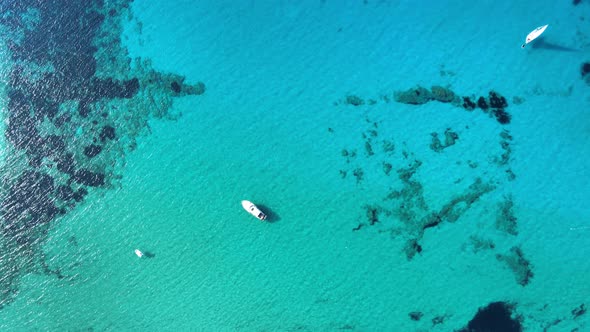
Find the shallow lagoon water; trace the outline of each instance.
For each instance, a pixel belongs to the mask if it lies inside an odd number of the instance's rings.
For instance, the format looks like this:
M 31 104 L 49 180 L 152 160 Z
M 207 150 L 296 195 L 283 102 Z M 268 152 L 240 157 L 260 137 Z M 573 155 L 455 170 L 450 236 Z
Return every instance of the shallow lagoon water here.
M 205 83 L 206 91 L 200 95 L 172 96 L 163 117 L 156 116 L 145 106 L 113 100 L 124 120 L 127 111 L 136 122 L 124 122 L 129 131 L 119 157 L 114 158 L 109 185 L 91 189 L 82 202 L 53 220 L 38 249 L 50 270 L 62 272 L 62 279 L 34 265 L 18 274 L 18 293 L 0 312 L 0 325 L 5 330 L 96 330 L 311 331 L 458 330 L 467 326 L 478 310 L 494 302 L 505 302 L 526 331 L 586 329 L 590 268 L 584 257 L 590 230 L 587 179 L 590 125 L 584 115 L 590 88 L 580 75 L 581 64 L 588 60 L 588 32 L 582 19 L 589 14 L 588 4 L 546 3 L 531 17 L 526 5 L 503 2 L 470 5 L 457 1 L 418 7 L 412 2 L 364 1 L 195 2 L 134 1 L 120 16 L 120 40 L 130 59 L 141 58 L 149 67 L 99 66 L 99 71 L 119 78 L 152 70 L 184 76 L 187 84 Z M 442 86 L 475 100 L 493 90 L 507 99 L 510 124 L 500 124 L 490 112 L 434 101 L 415 106 L 395 101 L 395 93 L 418 87 Z M 262 224 L 241 210 L 241 199 L 249 199 L 270 211 L 272 222 Z M 551 24 L 541 39 L 523 49 L 519 48 L 530 29 L 545 23 Z M 448 129 L 457 135 L 455 143 L 438 151 L 432 148 L 434 132 L 444 145 Z M 136 248 L 154 253 L 152 259 L 138 259 L 132 251 Z M 442 217 L 438 224 L 425 227 L 432 212 Z M 148 78 L 140 81 L 139 95 L 147 96 Z M 493 17 L 501 17 L 502 24 L 480 24 Z M 355 107 L 349 96 L 359 97 L 364 103 Z

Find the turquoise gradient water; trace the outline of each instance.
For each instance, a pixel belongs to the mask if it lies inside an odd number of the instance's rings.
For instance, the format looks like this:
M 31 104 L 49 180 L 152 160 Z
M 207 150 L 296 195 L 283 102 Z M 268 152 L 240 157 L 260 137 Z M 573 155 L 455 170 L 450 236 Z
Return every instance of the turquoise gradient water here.
M 528 2 L 500 1 L 469 2 L 354 1 L 134 1 L 121 39 L 131 58 L 149 59 L 156 70 L 184 74 L 189 82 L 206 82 L 206 94 L 175 99 L 172 112 L 182 115 L 175 120 L 152 119 L 147 133 L 138 139 L 137 148 L 126 157 L 119 187 L 93 191 L 83 204 L 55 222 L 43 251 L 71 277 L 64 280 L 37 274 L 25 274 L 16 301 L 0 311 L 0 327 L 6 331 L 341 331 L 450 331 L 464 327 L 480 307 L 495 301 L 513 302 L 526 330 L 538 331 L 558 320 L 548 331 L 588 330 L 588 315 L 573 319 L 571 310 L 588 303 L 590 272 L 587 256 L 590 236 L 589 184 L 590 155 L 589 86 L 581 79 L 580 65 L 590 59 L 588 32 L 589 3 L 537 2 L 533 10 Z M 422 196 L 430 209 L 439 209 L 479 178 L 496 186 L 454 220 L 426 230 L 420 242 L 424 251 L 408 261 L 403 249 L 412 232 L 398 232 L 396 216 L 386 216 L 381 224 L 352 230 L 367 219 L 365 205 L 391 205 L 384 197 L 402 185 L 396 174 L 415 158 L 423 162 L 414 177 L 422 186 Z M 444 85 L 461 95 L 486 95 L 492 89 L 507 97 L 513 122 L 503 126 L 487 114 L 437 102 L 416 106 L 393 102 L 393 92 L 420 86 Z M 518 285 L 513 271 L 496 256 L 519 246 L 531 264 L 533 276 L 527 286 Z M 513 236 L 497 229 L 498 209 L 507 196 L 511 198 L 519 232 Z M 263 224 L 241 210 L 241 199 L 248 199 L 270 210 L 275 222 Z M 441 135 L 449 127 L 460 135 L 456 143 L 439 153 L 430 148 L 433 131 Z M 519 48 L 528 32 L 541 24 L 549 24 L 543 40 L 545 47 Z M 500 143 L 503 129 L 512 136 L 509 166 L 498 166 L 495 161 L 504 151 Z M 494 241 L 494 250 L 475 250 L 473 237 Z M 368 102 L 356 108 L 344 102 L 347 95 L 357 95 Z M 156 254 L 153 259 L 138 259 L 132 251 L 136 248 Z M 365 143 L 374 130 L 374 155 L 365 154 Z M 392 154 L 380 147 L 383 139 L 395 143 Z M 409 312 L 423 312 L 421 321 L 410 320 Z M 347 160 L 341 150 L 356 151 L 358 156 Z M 391 175 L 384 174 L 383 162 L 394 165 Z M 358 167 L 364 171 L 360 182 L 352 174 Z M 506 177 L 507 168 L 517 176 L 513 181 Z M 444 317 L 444 324 L 432 324 L 435 317 Z

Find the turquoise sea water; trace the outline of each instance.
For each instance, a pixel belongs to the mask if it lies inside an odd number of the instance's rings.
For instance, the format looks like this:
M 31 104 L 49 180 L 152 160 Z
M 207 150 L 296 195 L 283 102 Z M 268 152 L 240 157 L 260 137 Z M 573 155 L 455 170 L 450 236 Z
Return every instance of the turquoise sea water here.
M 139 89 L 125 98 L 104 97 L 107 89 L 90 88 L 70 97 L 43 92 L 30 93 L 60 102 L 58 115 L 31 122 L 40 134 L 58 133 L 75 159 L 75 167 L 105 173 L 105 183 L 97 186 L 86 183 L 76 174 L 58 175 L 51 154 L 35 165 L 35 141 L 22 148 L 3 135 L 3 228 L 0 330 L 7 331 L 454 331 L 486 331 L 470 320 L 491 303 L 500 302 L 509 308 L 515 331 L 584 331 L 589 329 L 590 264 L 587 259 L 590 234 L 590 119 L 590 85 L 581 74 L 582 64 L 590 59 L 590 2 L 540 2 L 486 1 L 480 3 L 424 1 L 182 1 L 138 0 L 98 3 L 87 7 L 105 15 L 94 39 L 95 77 L 123 80 L 139 77 Z M 5 40 L 1 49 L 5 124 L 14 123 L 11 92 L 58 83 L 38 83 L 40 73 L 55 72 L 70 76 L 58 60 L 82 53 L 81 48 L 40 48 L 53 57 L 14 58 L 18 47 L 44 18 L 62 14 L 22 1 L 24 11 L 3 3 Z M 34 223 L 37 210 L 31 209 L 13 232 L 10 207 L 14 194 L 19 173 L 31 169 L 54 176 L 57 191 L 57 182 L 89 193 L 47 221 Z M 510 123 L 501 124 L 490 110 L 465 110 L 464 102 L 408 104 L 399 99 L 399 92 L 418 87 L 442 86 L 474 101 L 493 90 L 507 99 Z M 240 200 L 249 198 L 270 214 L 270 222 L 261 223 L 242 210 Z M 521 49 L 527 33 L 542 24 L 550 24 L 542 38 Z M 116 128 L 113 141 L 97 139 L 104 124 Z M 488 331 L 511 331 L 493 324 L 501 320 L 500 314 L 486 321 Z M 103 147 L 97 157 L 84 157 L 90 144 Z M 183 93 L 200 81 L 207 87 L 204 93 Z M 60 127 L 54 121 L 64 113 L 73 117 Z M 132 250 L 138 248 L 155 256 L 139 259 Z M 10 16 L 34 27 L 14 28 Z M 80 114 L 85 99 L 92 111 L 87 117 Z M 182 83 L 182 93 L 173 93 L 172 81 Z M 32 197 L 52 199 L 16 186 Z M 37 114 L 37 101 L 31 102 L 30 114 Z M 81 86 L 97 86 L 84 77 Z M 101 98 L 84 99 L 93 92 Z M 85 66 L 76 62 L 76 74 Z

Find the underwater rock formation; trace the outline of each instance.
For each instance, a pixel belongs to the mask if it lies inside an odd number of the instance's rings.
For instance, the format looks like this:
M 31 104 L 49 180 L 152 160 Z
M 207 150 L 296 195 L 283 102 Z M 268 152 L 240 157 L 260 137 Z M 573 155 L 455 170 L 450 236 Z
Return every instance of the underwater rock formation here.
M 91 144 L 91 145 L 84 147 L 84 153 L 88 158 L 92 158 L 98 155 L 99 155 L 102 150 L 102 147 L 99 145 Z
M 509 181 L 516 179 L 516 174 L 511 170 L 510 165 L 510 161 L 512 157 L 512 152 L 511 145 L 513 138 L 509 131 L 503 130 L 499 135 L 500 138 L 499 143 L 501 147 L 502 153 L 500 156 L 495 156 L 492 158 L 493 162 L 497 164 L 500 167 L 506 167 L 505 172 Z
M 571 313 L 573 318 L 576 319 L 585 314 L 587 311 L 585 304 L 581 304 L 580 306 L 572 310 Z
M 162 86 L 164 87 L 168 86 L 173 96 L 177 97 L 181 96 L 192 95 L 202 95 L 205 91 L 205 85 L 201 82 L 197 82 L 196 84 L 192 85 L 185 82 L 185 78 L 179 75 L 169 74 L 160 78 Z
M 96 187 L 101 186 L 105 184 L 105 175 L 102 173 L 93 172 L 89 170 L 81 168 L 77 170 L 72 178 L 75 182 L 91 187 Z
M 424 314 L 422 312 L 414 311 L 415 312 L 411 312 L 408 314 L 411 320 L 415 321 L 419 321 L 423 316 Z
M 511 116 L 506 110 L 508 104 L 507 99 L 494 91 L 490 91 L 487 99 L 482 96 L 478 97 L 477 106 L 485 112 L 491 115 L 501 124 L 509 124 L 511 120 Z
M 49 175 L 36 171 L 25 170 L 10 187 L 6 196 L 1 205 L 3 214 L 3 232 L 6 234 L 14 234 L 18 235 L 28 228 L 51 221 L 59 212 L 53 197 L 53 193 L 55 189 L 54 179 Z
M 355 106 L 360 106 L 365 104 L 364 100 L 361 98 L 355 95 L 348 95 L 345 100 L 345 104 L 347 104 Z
M 412 229 L 412 233 L 418 233 L 415 237 L 409 240 L 405 248 L 405 252 L 408 259 L 412 259 L 416 254 L 421 252 L 422 248 L 419 243 L 422 238 L 425 231 L 429 228 L 435 227 L 445 221 L 454 222 L 467 210 L 483 195 L 495 189 L 495 186 L 487 183 L 483 183 L 481 179 L 477 179 L 474 183 L 470 185 L 466 192 L 451 199 L 437 211 L 429 211 L 425 209 L 419 213 L 423 215 L 420 219 L 419 215 L 413 215 L 408 225 Z
M 365 207 L 366 211 L 366 214 L 369 225 L 373 225 L 379 222 L 379 214 L 382 212 L 380 207 L 376 206 L 367 206 Z
M 112 140 L 116 138 L 115 129 L 115 128 L 109 125 L 105 125 L 101 130 L 99 136 L 100 141 L 103 142 L 107 140 Z
M 517 316 L 513 319 L 513 312 L 515 308 L 515 305 L 504 302 L 493 302 L 484 307 L 479 309 L 475 316 L 468 322 L 467 326 L 458 332 L 520 332 L 524 329 L 522 325 L 523 317 L 521 316 Z
M 493 109 L 492 112 L 496 119 L 500 124 L 509 124 L 511 120 L 511 118 L 510 114 L 506 112 L 503 108 L 499 108 L 497 109 Z
M 434 86 L 429 90 L 423 87 L 418 85 L 405 91 L 397 91 L 393 93 L 394 99 L 397 102 L 407 104 L 417 105 L 424 104 L 432 100 L 446 100 L 449 95 L 455 95 L 452 91 L 439 86 Z
M 508 104 L 505 97 L 501 96 L 495 92 L 490 90 L 489 95 L 489 104 L 491 108 L 496 108 L 501 109 L 505 108 L 509 105 Z
M 459 138 L 458 134 L 450 129 L 451 128 L 447 128 L 444 133 L 445 137 L 445 143 L 443 144 L 438 137 L 438 133 L 434 132 L 435 133 L 431 133 L 432 138 L 430 146 L 431 149 L 436 152 L 442 152 L 444 149 L 454 145 Z
M 499 207 L 495 225 L 497 229 L 505 232 L 511 235 L 518 235 L 517 226 L 517 219 L 514 215 L 513 208 L 513 203 L 512 198 L 509 196 L 504 198 L 503 202 L 499 203 Z
M 431 134 L 432 138 L 431 140 L 430 149 L 436 152 L 441 152 L 445 147 L 442 143 L 438 137 L 438 133 L 434 132 L 432 133 Z
M 524 256 L 522 250 L 518 247 L 511 247 L 509 254 L 497 254 L 496 256 L 497 260 L 505 263 L 513 273 L 515 277 L 518 284 L 524 287 L 528 284 L 533 276 L 532 267 L 530 263 Z
M 477 107 L 485 111 L 489 108 L 489 106 L 486 100 L 483 96 L 480 96 L 477 101 Z
M 451 197 L 439 210 L 431 210 L 426 203 L 423 191 L 423 186 L 414 176 L 422 164 L 420 160 L 415 159 L 411 161 L 407 160 L 407 165 L 396 170 L 401 185 L 393 188 L 381 203 L 364 205 L 365 214 L 364 221 L 352 229 L 358 231 L 364 226 L 385 227 L 395 234 L 405 233 L 409 236 L 402 250 L 408 259 L 412 259 L 415 255 L 420 253 L 423 249 L 420 242 L 426 230 L 437 226 L 444 221 L 454 222 L 483 195 L 493 190 L 496 187 L 477 178 L 463 193 Z M 448 128 L 446 132 L 446 144 L 452 145 L 458 136 Z M 383 171 L 388 176 L 392 170 L 393 164 L 386 162 L 382 162 Z M 363 178 L 362 169 L 358 168 L 352 172 L 359 183 Z M 346 157 L 350 156 L 348 150 L 342 150 L 341 154 Z M 397 225 L 393 227 L 387 225 L 393 223 Z M 410 156 L 404 153 L 405 159 Z M 341 171 L 344 177 L 346 173 Z
M 483 238 L 479 236 L 474 235 L 470 235 L 468 244 L 463 246 L 463 249 L 470 248 L 474 254 L 480 251 L 493 249 L 496 247 L 492 240 Z
M 462 107 L 469 111 L 473 110 L 477 107 L 486 113 L 488 113 L 494 117 L 500 124 L 509 124 L 511 120 L 511 116 L 506 110 L 508 104 L 507 99 L 494 91 L 490 91 L 488 97 L 480 96 L 477 100 L 477 102 L 473 102 L 470 97 L 463 97 L 463 102 Z
M 499 142 L 499 148 L 492 143 L 489 154 L 481 155 L 480 150 L 470 157 L 469 142 L 463 140 L 474 135 L 462 135 L 459 130 L 446 129 L 443 134 L 439 132 L 431 133 L 430 149 L 438 153 L 427 153 L 428 160 L 416 157 L 404 141 L 395 141 L 387 136 L 388 132 L 378 132 L 377 123 L 364 119 L 373 126 L 364 132 L 357 145 L 338 151 L 346 159 L 347 169 L 339 171 L 343 179 L 354 170 L 358 185 L 363 179 L 362 190 L 382 193 L 380 197 L 371 198 L 359 205 L 360 211 L 351 228 L 355 232 L 370 232 L 389 235 L 401 252 L 410 261 L 420 257 L 424 251 L 437 250 L 435 243 L 423 243 L 427 231 L 455 222 L 474 223 L 486 230 L 490 227 L 502 230 L 491 237 L 482 236 L 480 231 L 465 237 L 462 248 L 471 254 L 491 258 L 493 266 L 499 269 L 507 267 L 512 271 L 518 284 L 524 286 L 533 278 L 532 266 L 515 243 L 511 244 L 514 248 L 507 253 L 499 250 L 505 245 L 495 237 L 499 235 L 504 241 L 513 242 L 518 231 L 517 220 L 509 193 L 503 200 L 496 195 L 485 196 L 510 181 L 516 176 L 510 168 L 513 138 L 508 130 L 497 125 L 496 136 L 485 138 L 491 142 Z M 511 121 L 511 115 L 506 111 L 509 106 L 507 99 L 493 90 L 483 96 L 460 96 L 449 89 L 438 86 L 429 89 L 418 87 L 393 94 L 397 102 L 418 105 L 431 101 L 446 103 L 475 112 L 482 111 L 503 126 Z M 455 179 L 442 179 L 442 186 L 438 183 L 432 185 L 423 181 L 432 179 L 436 182 L 447 174 L 457 174 Z M 420 174 L 421 166 L 426 162 L 435 164 L 426 166 L 429 171 L 440 169 L 442 173 Z M 471 130 L 469 123 L 459 124 L 461 132 Z M 441 324 L 445 316 L 438 316 L 432 325 Z M 477 212 L 475 219 L 469 210 L 481 208 L 484 212 Z M 495 176 L 503 172 L 507 173 L 507 178 L 499 179 Z M 453 153 L 444 153 L 446 148 L 454 145 Z M 457 150 L 462 148 L 464 144 L 468 147 L 464 155 Z M 428 201 L 431 196 L 434 187 L 436 199 Z M 353 154 L 352 151 L 361 151 L 363 144 L 365 153 Z M 404 130 L 403 124 L 393 130 Z M 410 139 L 415 135 L 422 135 L 412 131 Z M 376 143 L 382 143 L 382 149 L 377 148 Z M 382 100 L 389 103 L 388 97 L 384 96 Z M 514 97 L 518 102 L 522 102 L 522 98 Z M 423 155 L 424 151 L 415 152 Z M 367 110 L 372 110 L 369 104 Z
M 469 111 L 473 110 L 475 109 L 477 105 L 472 101 L 470 97 L 464 96 L 466 97 L 462 97 L 462 107 Z
M 586 84 L 590 85 L 590 62 L 585 62 L 581 64 L 580 70 L 581 76 L 583 80 L 584 80 Z
M 458 98 L 452 90 L 439 86 L 433 86 L 431 89 L 431 94 L 433 99 L 436 100 L 440 102 L 447 103 L 455 101 Z
M 406 91 L 394 93 L 394 99 L 398 102 L 407 104 L 416 105 L 424 104 L 428 102 L 433 99 L 432 93 L 427 89 L 423 87 L 419 86 L 418 87 L 410 89 Z
M 419 86 L 408 90 L 394 93 L 394 97 L 397 102 L 414 105 L 421 105 L 433 100 L 445 103 L 451 103 L 456 106 L 461 107 L 469 111 L 476 109 L 478 107 L 488 114 L 488 112 L 501 124 L 509 124 L 511 120 L 511 115 L 505 110 L 508 106 L 507 99 L 494 91 L 489 92 L 488 98 L 481 96 L 474 102 L 470 96 L 459 97 L 450 89 L 439 86 L 433 86 L 430 91 L 425 88 Z
M 4 187 L 0 209 L 2 214 L 0 236 L 0 250 L 15 253 L 0 264 L 3 277 L 0 283 L 0 307 L 9 304 L 18 292 L 21 273 L 38 272 L 60 277 L 59 267 L 51 269 L 46 266 L 38 248 L 45 238 L 53 220 L 73 208 L 87 196 L 89 190 L 108 187 L 120 178 L 114 168 L 130 149 L 135 139 L 145 128 L 150 117 L 166 118 L 173 97 L 202 94 L 206 89 L 204 83 L 188 84 L 181 75 L 159 73 L 152 69 L 147 61 L 136 60 L 134 68 L 119 40 L 122 32 L 121 17 L 128 17 L 130 0 L 117 0 L 106 2 L 101 0 L 76 2 L 61 0 L 53 1 L 20 0 L 0 2 L 0 9 L 3 14 L 0 19 L 9 56 L 10 68 L 3 79 L 6 85 L 6 119 L 7 165 L 3 173 Z

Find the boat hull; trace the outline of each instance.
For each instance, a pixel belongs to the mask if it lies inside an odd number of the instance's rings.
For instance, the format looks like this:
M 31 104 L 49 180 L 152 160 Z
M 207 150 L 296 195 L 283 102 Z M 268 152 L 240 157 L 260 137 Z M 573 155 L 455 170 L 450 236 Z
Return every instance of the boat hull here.
M 262 221 L 266 220 L 267 219 L 267 215 L 263 212 L 253 203 L 247 200 L 243 200 L 241 203 L 243 208 L 249 213 L 253 216 Z
M 527 44 L 531 42 L 537 38 L 545 31 L 548 26 L 549 25 L 544 25 L 538 27 L 529 33 L 526 38 L 525 43 L 520 47 L 524 48 Z

